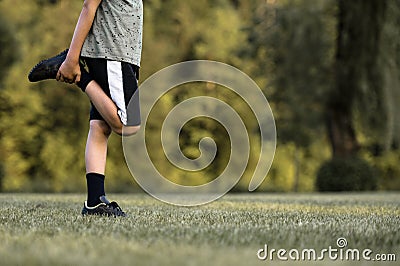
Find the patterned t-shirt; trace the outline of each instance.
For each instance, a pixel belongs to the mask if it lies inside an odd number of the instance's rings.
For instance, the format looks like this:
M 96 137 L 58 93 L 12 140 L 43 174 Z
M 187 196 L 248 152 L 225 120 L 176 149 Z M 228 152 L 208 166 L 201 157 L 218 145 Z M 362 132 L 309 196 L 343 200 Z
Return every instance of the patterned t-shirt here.
M 116 61 L 125 62 L 140 66 L 142 47 L 143 13 L 143 5 L 142 0 L 102 0 L 97 10 L 93 25 L 86 39 L 81 52 L 81 56 L 93 58 L 103 58 Z

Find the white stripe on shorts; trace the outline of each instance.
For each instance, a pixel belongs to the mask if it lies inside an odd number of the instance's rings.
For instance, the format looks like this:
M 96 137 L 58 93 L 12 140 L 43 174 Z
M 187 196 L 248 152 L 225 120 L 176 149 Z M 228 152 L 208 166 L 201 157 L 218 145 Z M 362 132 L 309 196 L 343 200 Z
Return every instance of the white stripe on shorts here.
M 125 126 L 127 123 L 127 112 L 124 93 L 123 82 L 122 66 L 121 62 L 115 61 L 107 61 L 107 68 L 108 80 L 111 98 L 117 106 L 118 110 L 118 114 L 122 122 Z

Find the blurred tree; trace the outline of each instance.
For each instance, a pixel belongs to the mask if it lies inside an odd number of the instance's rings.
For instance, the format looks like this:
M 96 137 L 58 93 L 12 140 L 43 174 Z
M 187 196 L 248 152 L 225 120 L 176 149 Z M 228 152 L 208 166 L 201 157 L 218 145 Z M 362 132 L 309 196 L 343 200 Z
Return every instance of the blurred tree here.
M 60 1 L 58 0 L 36 0 L 37 4 L 42 5 L 51 4 L 55 4 Z
M 178 0 L 164 1 L 153 0 L 147 3 L 148 10 L 152 10 L 151 14 L 146 14 L 147 24 L 154 26 L 149 29 L 145 28 L 144 57 L 148 59 L 144 65 L 148 64 L 159 69 L 167 62 L 169 64 L 187 60 L 202 59 L 221 61 L 234 65 L 241 65 L 242 61 L 239 54 L 246 39 L 246 34 L 243 30 L 244 24 L 232 1 L 226 0 L 213 1 L 203 0 L 189 3 Z M 245 116 L 248 112 L 246 105 L 226 89 L 210 84 L 204 86 L 197 84 L 188 84 L 172 91 L 163 97 L 155 110 L 158 110 L 148 119 L 148 126 L 152 129 L 145 135 L 148 140 L 148 149 L 160 172 L 165 174 L 175 182 L 182 184 L 196 184 L 205 182 L 218 176 L 225 168 L 230 155 L 230 144 L 225 129 L 210 119 L 195 119 L 183 127 L 180 136 L 180 141 L 184 154 L 191 158 L 197 158 L 199 154 L 198 144 L 200 139 L 211 136 L 216 142 L 219 149 L 216 159 L 212 164 L 203 171 L 194 173 L 189 173 L 172 166 L 160 151 L 162 147 L 160 141 L 161 122 L 172 107 L 184 100 L 196 96 L 205 95 L 218 98 L 237 108 L 238 112 Z M 246 115 L 250 132 L 254 132 L 256 137 L 257 130 L 253 130 L 250 115 Z M 197 115 L 195 111 L 204 107 L 196 106 L 193 110 L 193 116 Z M 257 152 L 253 152 L 251 161 L 255 161 Z M 242 189 L 247 188 L 243 181 Z M 147 51 L 152 54 L 147 56 Z M 157 61 L 152 64 L 152 59 Z
M 3 88 L 3 79 L 6 78 L 9 68 L 18 58 L 18 44 L 16 39 L 14 35 L 10 24 L 4 18 L 2 12 L 0 12 L 0 67 L 0 92 Z M 0 94 L 0 122 L 3 116 L 8 111 L 9 105 L 6 99 Z M 3 188 L 3 179 L 5 175 L 4 166 L 4 154 L 0 149 L 0 192 Z M 2 137 L 4 132 L 0 129 L 0 140 Z
M 7 71 L 12 64 L 17 60 L 18 52 L 18 44 L 14 34 L 10 23 L 6 20 L 0 11 L 0 37 L 1 35 L 0 42 L 0 90 L 1 88 L 1 82 L 7 73 Z
M 360 0 L 351 1 L 339 0 L 338 33 L 335 72 L 336 76 L 335 79 L 336 85 L 335 89 L 331 91 L 329 98 L 327 114 L 328 133 L 332 148 L 333 156 L 346 157 L 355 155 L 360 147 L 354 125 L 354 114 L 355 104 L 357 100 L 363 103 L 362 109 L 369 109 L 368 112 L 363 113 L 364 119 L 368 121 L 369 127 L 382 127 L 386 118 L 383 108 L 383 74 L 381 64 L 379 64 L 380 48 L 387 7 L 387 1 L 375 0 L 366 1 Z
M 322 161 L 314 154 L 310 154 L 310 148 L 320 136 L 325 136 L 323 124 L 328 125 L 328 136 L 333 156 L 350 157 L 357 155 L 360 148 L 370 148 L 374 157 L 385 150 L 396 147 L 399 134 L 398 102 L 400 98 L 398 91 L 399 79 L 399 5 L 399 1 L 341 1 L 268 1 L 257 7 L 253 21 L 254 27 L 250 27 L 250 48 L 247 54 L 252 58 L 257 58 L 255 66 L 260 68 L 259 73 L 255 67 L 252 73 L 258 76 L 270 76 L 265 78 L 265 91 L 271 101 L 277 123 L 278 139 L 281 144 L 294 143 L 293 155 L 294 175 L 302 174 L 296 167 L 303 165 L 297 159 L 309 156 L 308 161 Z M 299 179 L 295 177 L 294 188 Z M 275 165 L 279 164 L 281 160 L 276 160 Z
M 365 148 L 361 150 L 364 157 L 368 158 L 369 162 L 379 170 L 380 176 L 380 180 L 379 185 L 381 189 L 388 190 L 400 190 L 400 168 L 398 163 L 400 156 L 400 95 L 400 1 L 386 1 L 387 6 L 385 12 L 384 24 L 380 34 L 379 53 L 377 64 L 374 68 L 379 70 L 381 75 L 381 85 L 376 84 L 375 90 L 378 89 L 381 93 L 373 93 L 364 89 L 361 99 L 361 103 L 357 103 L 356 116 L 362 122 L 356 124 L 356 128 L 361 128 L 363 133 L 359 135 L 360 140 L 363 141 Z
M 22 45 L 21 54 L 22 59 L 17 68 L 11 68 L 2 97 L 8 100 L 9 108 L 7 116 L 2 116 L 1 130 L 6 132 L 0 143 L 5 163 L 5 188 L 9 191 L 17 190 L 58 191 L 75 191 L 84 187 L 84 148 L 86 136 L 89 104 L 85 96 L 76 89 L 64 84 L 48 81 L 30 85 L 25 78 L 28 71 L 36 62 L 59 52 L 69 44 L 82 2 L 65 0 L 53 1 L 40 0 L 25 2 L 21 0 L 2 0 L 0 4 L 0 8 L 6 11 L 8 19 L 16 29 L 16 34 Z M 241 44 L 245 41 L 245 33 L 239 30 L 242 26 L 242 21 L 235 8 L 229 0 L 212 1 L 208 0 L 196 1 L 192 3 L 176 0 L 166 1 L 153 0 L 145 2 L 144 42 L 142 80 L 163 67 L 181 61 L 200 58 L 223 61 L 234 64 L 240 63 L 238 53 Z M 107 167 L 108 187 L 115 191 L 128 191 L 132 180 L 124 161 L 120 138 L 114 136 L 110 139 L 109 158 Z M 181 99 L 193 95 L 191 90 L 172 93 L 163 99 L 163 105 L 158 107 L 159 112 L 149 123 L 150 150 L 156 151 L 153 155 L 161 169 L 169 169 L 166 161 L 160 150 L 158 130 L 164 115 Z M 208 121 L 194 124 L 185 128 L 184 139 L 188 156 L 195 156 L 198 138 L 208 135 L 207 131 L 218 137 L 223 130 Z M 185 178 L 179 170 L 167 173 L 176 180 Z M 217 163 L 205 175 L 211 175 L 224 165 Z M 62 17 L 66 26 L 60 27 L 58 19 Z M 207 89 L 199 89 L 206 94 L 211 92 Z M 223 148 L 221 158 L 227 158 Z M 219 93 L 224 98 L 230 96 Z
M 332 68 L 334 59 L 335 17 L 335 1 L 313 1 L 303 0 L 301 1 L 270 1 L 266 4 L 259 5 L 253 18 L 254 27 L 249 27 L 249 41 L 251 45 L 246 54 L 251 58 L 256 58 L 256 67 L 253 72 L 256 75 L 265 76 L 265 92 L 272 104 L 277 125 L 278 139 L 279 143 L 287 146 L 291 152 L 292 178 L 294 191 L 299 189 L 300 176 L 305 176 L 307 166 L 303 165 L 306 158 L 311 161 L 310 146 L 324 135 L 324 109 L 327 100 L 326 96 L 332 88 L 333 79 Z
M 294 3 L 290 1 L 269 12 L 275 12 L 275 26 L 273 27 L 267 23 L 264 27 L 272 27 L 269 29 L 265 29 L 262 42 L 269 47 L 269 56 L 273 61 L 269 67 L 273 69 L 275 75 L 272 83 L 274 90 L 270 98 L 278 112 L 276 117 L 279 130 L 279 138 L 282 143 L 292 142 L 298 147 L 308 147 L 316 136 L 321 134 L 323 128 L 321 124 L 323 111 L 327 93 L 331 88 L 332 81 L 331 68 L 333 60 L 334 40 L 333 27 L 334 23 L 333 16 L 334 6 L 331 1 L 298 1 Z
M 400 126 L 399 57 L 400 1 L 347 1 L 331 0 L 323 1 L 295 0 L 202 0 L 189 2 L 178 0 L 147 0 L 144 4 L 145 10 L 143 63 L 141 70 L 141 81 L 162 68 L 178 62 L 194 59 L 210 59 L 232 64 L 247 73 L 264 89 L 276 117 L 279 145 L 269 179 L 260 189 L 277 191 L 312 190 L 318 166 L 329 156 L 330 140 L 324 130 L 328 120 L 336 151 L 353 153 L 353 147 L 361 146 L 361 154 L 381 170 L 387 177 L 381 187 L 398 186 L 400 167 L 396 162 L 400 159 Z M 84 149 L 88 124 L 89 104 L 86 97 L 74 87 L 52 81 L 31 84 L 25 79 L 29 69 L 40 60 L 59 52 L 68 46 L 83 1 L 57 0 L 0 0 L 0 74 L 3 78 L 0 93 L 0 157 L 3 175 L 3 191 L 84 191 Z M 159 131 L 165 115 L 180 101 L 199 95 L 208 95 L 228 102 L 244 117 L 253 143 L 259 142 L 255 123 L 250 118 L 248 107 L 225 89 L 212 85 L 187 84 L 184 88 L 177 89 L 162 98 L 148 124 L 149 148 L 156 163 L 174 182 L 192 183 L 186 174 L 170 166 L 161 150 Z M 199 155 L 198 140 L 211 135 L 221 147 L 217 161 L 202 174 L 197 172 L 196 178 L 210 179 L 222 170 L 229 155 L 228 143 L 224 129 L 212 121 L 199 119 L 189 122 L 182 130 L 180 139 L 183 152 L 189 157 L 194 158 Z M 107 186 L 110 191 L 133 191 L 133 181 L 124 162 L 120 137 L 111 136 L 107 172 Z M 257 149 L 253 144 L 248 169 L 250 173 L 256 159 Z M 235 190 L 246 190 L 248 183 L 247 174 Z M 18 58 L 14 65 L 10 65 L 12 58 L 4 59 L 4 55 Z M 342 139 L 349 139 L 350 146 L 344 145 Z
M 57 191 L 76 190 L 77 186 L 83 175 L 84 166 L 83 155 L 87 123 L 87 101 L 78 99 L 84 99 L 84 95 L 75 90 L 69 91 L 66 84 L 51 82 L 45 82 L 34 84 L 29 84 L 26 77 L 30 68 L 40 60 L 57 53 L 67 46 L 72 35 L 73 27 L 59 27 L 58 18 L 63 17 L 66 24 L 74 25 L 82 3 L 67 1 L 62 1 L 58 4 L 43 5 L 35 1 L 7 1 L 0 1 L 0 7 L 4 14 L 21 48 L 18 52 L 14 47 L 11 53 L 18 54 L 20 59 L 17 65 L 8 67 L 9 73 L 4 81 L 4 88 L 0 93 L 0 98 L 7 102 L 6 109 L 1 116 L 0 132 L 3 132 L 0 144 L 5 175 L 3 181 L 4 189 L 10 191 L 30 190 L 45 191 Z M 68 16 L 64 14 L 75 14 Z
M 370 152 L 375 156 L 379 156 L 392 149 L 398 150 L 400 141 L 400 111 L 398 103 L 400 99 L 400 20 L 400 1 L 386 1 L 386 8 L 383 22 L 380 31 L 379 42 L 377 45 L 378 53 L 377 57 L 368 77 L 367 84 L 362 83 L 363 88 L 361 96 L 357 102 L 358 112 L 357 116 L 362 119 L 361 127 L 369 136 L 366 143 L 370 146 Z M 365 89 L 370 87 L 370 90 Z
M 330 94 L 327 110 L 328 133 L 333 153 L 333 160 L 323 165 L 321 169 L 333 162 L 338 158 L 352 160 L 361 154 L 358 152 L 372 143 L 374 148 L 371 152 L 373 156 L 383 156 L 382 152 L 390 149 L 399 135 L 395 133 L 395 120 L 399 118 L 395 102 L 399 99 L 397 91 L 399 82 L 399 31 L 394 29 L 399 26 L 400 1 L 380 1 L 376 0 L 364 1 L 339 1 L 338 32 L 335 72 L 336 87 Z M 394 171 L 382 168 L 382 160 L 375 160 L 374 165 L 381 167 L 381 173 L 389 173 Z M 372 168 L 364 163 L 363 169 L 367 168 L 369 172 L 373 172 Z M 326 174 L 318 176 L 318 184 L 322 184 L 319 179 L 326 178 Z M 358 182 L 369 183 L 367 175 L 365 179 L 358 180 Z M 364 187 L 354 182 L 352 187 Z M 392 168 L 392 163 L 388 162 L 387 167 Z M 353 169 L 356 177 L 358 169 Z M 344 184 L 339 180 L 338 187 Z M 392 156 L 384 156 L 387 160 Z M 359 138 L 365 138 L 361 143 Z

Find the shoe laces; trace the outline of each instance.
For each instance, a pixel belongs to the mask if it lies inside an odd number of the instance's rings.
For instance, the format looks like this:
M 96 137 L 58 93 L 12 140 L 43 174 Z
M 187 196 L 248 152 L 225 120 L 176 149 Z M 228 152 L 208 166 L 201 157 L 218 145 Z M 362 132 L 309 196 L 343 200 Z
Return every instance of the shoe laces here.
M 120 216 L 124 216 L 126 215 L 125 212 L 123 212 L 121 208 L 115 201 L 111 202 L 109 202 L 105 196 L 101 196 L 100 199 L 103 203 L 104 203 L 109 207 L 113 209 L 115 215 Z

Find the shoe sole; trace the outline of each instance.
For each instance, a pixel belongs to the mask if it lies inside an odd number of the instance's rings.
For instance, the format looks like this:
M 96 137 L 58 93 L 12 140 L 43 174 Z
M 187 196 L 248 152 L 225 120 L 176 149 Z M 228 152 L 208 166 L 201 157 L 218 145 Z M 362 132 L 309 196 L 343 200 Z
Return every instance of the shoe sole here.
M 43 60 L 34 66 L 31 70 L 28 75 L 28 80 L 31 82 L 38 82 L 44 80 L 51 79 L 55 79 L 57 74 L 58 70 L 63 62 L 64 62 L 68 52 L 68 48 L 66 50 L 51 58 Z

